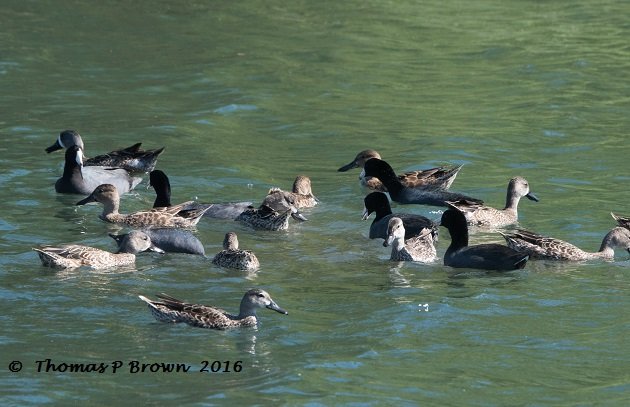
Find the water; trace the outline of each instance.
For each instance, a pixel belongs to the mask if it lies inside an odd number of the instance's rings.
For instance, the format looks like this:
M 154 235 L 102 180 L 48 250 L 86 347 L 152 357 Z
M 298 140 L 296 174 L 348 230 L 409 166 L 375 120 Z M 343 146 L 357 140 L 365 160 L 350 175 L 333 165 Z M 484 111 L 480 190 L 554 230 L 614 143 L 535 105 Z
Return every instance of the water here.
M 627 333 L 630 283 L 628 255 L 618 251 L 616 261 L 579 264 L 530 263 L 525 270 L 502 275 L 456 274 L 441 265 L 392 264 L 380 242 L 367 240 L 368 223 L 360 221 L 363 193 L 356 180 L 358 172 L 336 173 L 362 149 L 375 147 L 399 172 L 449 163 L 465 165 L 452 188 L 501 207 L 509 177 L 525 176 L 541 201 L 520 203 L 521 226 L 595 250 L 613 223 L 609 211 L 629 214 L 627 143 L 630 120 L 626 78 L 630 62 L 628 4 L 615 2 L 354 2 L 160 2 L 108 3 L 7 1 L 0 13 L 1 182 L 5 204 L 0 223 L 0 296 L 2 303 L 0 396 L 3 405 L 81 404 L 279 405 L 626 405 L 630 398 Z M 255 231 L 231 222 L 202 220 L 197 231 L 210 256 L 219 251 L 225 231 L 235 230 L 243 247 L 256 251 L 263 267 L 250 276 L 215 268 L 208 259 L 182 255 L 142 254 L 134 267 L 105 272 L 77 271 L 57 272 L 41 267 L 31 246 L 77 242 L 114 250 L 107 233 L 118 230 L 97 220 L 98 207 L 74 207 L 80 196 L 57 196 L 52 185 L 61 172 L 62 154 L 46 155 L 43 150 L 67 127 L 80 131 L 90 156 L 141 141 L 146 148 L 167 147 L 157 166 L 171 177 L 174 202 L 197 198 L 203 201 L 260 200 L 271 185 L 289 188 L 296 174 L 310 175 L 321 206 L 305 211 L 310 220 L 283 233 Z M 137 296 L 159 292 L 236 311 L 243 292 L 254 285 L 266 289 L 290 315 L 261 311 L 259 329 L 218 332 L 157 323 Z M 47 358 L 53 363 L 107 364 L 104 373 L 45 372 Z M 122 200 L 123 211 L 139 210 L 153 203 L 153 191 L 140 188 Z M 153 362 L 188 365 L 189 373 L 150 372 Z M 395 209 L 439 217 L 436 207 L 400 206 Z M 472 241 L 501 241 L 495 233 L 478 233 Z M 448 246 L 448 232 L 442 231 L 438 254 Z M 19 374 L 8 371 L 13 359 L 24 364 Z M 199 372 L 207 362 L 222 372 Z M 149 372 L 133 371 L 144 362 Z

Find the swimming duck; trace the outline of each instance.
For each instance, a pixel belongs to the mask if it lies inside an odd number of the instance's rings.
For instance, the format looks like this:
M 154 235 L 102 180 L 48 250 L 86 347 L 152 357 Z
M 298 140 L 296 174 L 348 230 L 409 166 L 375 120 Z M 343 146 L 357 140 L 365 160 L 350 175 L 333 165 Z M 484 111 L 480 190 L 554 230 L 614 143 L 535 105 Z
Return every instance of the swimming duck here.
M 251 206 L 237 217 L 235 221 L 239 221 L 249 226 L 260 229 L 264 229 L 274 231 L 287 230 L 289 225 L 289 217 L 294 216 L 297 210 L 293 208 L 286 209 L 281 211 L 277 211 L 266 205 L 262 205 L 257 208 Z M 305 220 L 305 218 L 301 219 L 297 217 L 298 220 Z
M 202 243 L 190 230 L 174 228 L 146 228 L 141 231 L 148 235 L 155 246 L 165 252 L 174 253 L 181 253 L 199 255 L 205 256 L 205 250 Z M 119 242 L 127 236 L 127 234 L 113 235 L 109 234 L 113 239 Z
M 451 201 L 466 200 L 474 202 L 483 203 L 483 201 L 457 193 L 439 189 L 417 189 L 406 187 L 399 180 L 390 165 L 386 162 L 377 158 L 371 158 L 365 162 L 364 169 L 366 175 L 377 178 L 385 185 L 392 200 L 402 204 L 421 204 L 439 206 L 447 206 L 447 201 Z
M 314 207 L 320 202 L 312 193 L 311 181 L 309 177 L 300 175 L 295 178 L 291 192 L 285 191 L 279 188 L 272 188 L 269 190 L 267 199 L 274 199 L 274 197 L 270 197 L 269 195 L 279 194 L 291 197 L 294 205 L 297 209 Z M 282 199 L 284 198 L 276 197 L 276 199 Z
M 627 229 L 630 229 L 630 217 L 625 216 L 617 215 L 611 212 L 611 216 L 616 220 L 619 226 L 624 227 Z
M 189 304 L 165 294 L 156 295 L 162 301 L 154 301 L 140 295 L 140 299 L 147 303 L 150 310 L 156 319 L 162 322 L 178 323 L 183 322 L 195 327 L 214 329 L 226 329 L 240 327 L 250 327 L 258 325 L 256 312 L 258 308 L 267 308 L 285 315 L 289 313 L 275 303 L 267 292 L 261 289 L 251 289 L 246 292 L 241 301 L 239 315 L 230 314 L 223 310 L 215 307 L 195 304 Z
M 504 209 L 497 209 L 474 202 L 470 202 L 466 200 L 461 200 L 454 202 L 446 202 L 451 206 L 462 212 L 465 216 L 469 225 L 492 227 L 500 227 L 518 222 L 518 214 L 517 209 L 520 198 L 525 197 L 536 202 L 539 201 L 538 197 L 530 192 L 529 184 L 527 180 L 521 177 L 514 177 L 509 182 L 507 192 L 506 204 Z
M 115 150 L 108 153 L 84 160 L 84 166 L 100 166 L 122 168 L 130 172 L 149 172 L 154 169 L 159 155 L 163 152 L 164 148 L 152 150 L 140 150 L 141 142 L 120 150 Z M 75 145 L 81 148 L 84 152 L 85 148 L 80 134 L 74 130 L 64 130 L 60 134 L 56 142 L 44 150 L 48 153 L 61 149 L 66 149 Z
M 240 214 L 251 206 L 252 202 L 215 203 L 208 204 L 193 202 L 188 209 L 197 208 L 209 208 L 203 215 L 205 217 L 220 219 L 227 219 L 234 220 Z M 153 208 L 171 206 L 171 189 L 170 182 L 166 174 L 160 170 L 154 170 L 150 172 L 150 180 L 149 185 L 155 189 L 156 197 Z
M 442 215 L 441 221 L 441 225 L 447 228 L 451 236 L 451 243 L 444 255 L 444 264 L 456 268 L 471 268 L 489 270 L 505 271 L 510 270 L 523 269 L 529 257 L 527 253 L 520 252 L 506 246 L 492 243 L 468 246 L 468 226 L 464 214 L 455 209 L 446 209 Z
M 152 243 L 150 238 L 145 233 L 138 231 L 133 231 L 118 241 L 119 249 L 118 253 L 113 253 L 93 247 L 73 244 L 58 246 L 43 246 L 39 248 L 33 248 L 38 254 L 44 266 L 59 268 L 76 268 L 82 266 L 86 266 L 95 269 L 100 269 L 118 266 L 134 264 L 137 253 L 149 250 L 160 252 L 164 252 Z
M 76 205 L 83 205 L 93 202 L 98 202 L 102 204 L 104 208 L 102 213 L 99 218 L 107 222 L 126 225 L 137 228 L 148 227 L 155 227 L 186 228 L 195 226 L 199 221 L 207 208 L 197 209 L 198 208 L 188 209 L 192 201 L 182 203 L 178 205 L 135 212 L 130 214 L 119 214 L 120 197 L 115 186 L 110 184 L 104 184 L 99 186 L 86 198 L 76 203 Z
M 421 215 L 406 213 L 399 213 L 393 214 L 391 208 L 389 201 L 385 193 L 379 192 L 372 192 L 364 198 L 364 209 L 362 219 L 367 220 L 372 213 L 375 213 L 375 218 L 370 226 L 369 237 L 371 239 L 380 238 L 387 239 L 388 233 L 388 225 L 391 218 L 396 217 L 401 219 L 403 223 L 405 232 L 404 240 L 406 240 L 419 235 L 425 229 L 433 230 L 432 239 L 437 241 L 438 233 L 438 227 L 433 221 Z
M 228 232 L 225 236 L 223 243 L 223 250 L 215 255 L 212 261 L 213 264 L 221 267 L 232 268 L 251 271 L 258 269 L 260 266 L 258 259 L 252 251 L 244 250 L 239 250 L 239 244 L 237 236 L 235 232 Z
M 410 171 L 397 176 L 401 183 L 406 187 L 410 188 L 429 189 L 433 188 L 444 189 L 449 189 L 463 165 L 453 167 L 437 167 L 425 170 Z M 372 158 L 382 159 L 380 154 L 374 150 L 368 149 L 358 153 L 354 160 L 338 169 L 341 173 L 354 168 L 363 168 L 366 161 Z M 383 185 L 379 179 L 369 176 L 361 176 L 360 179 L 362 185 L 371 189 L 382 192 L 387 192 L 387 188 Z
M 599 258 L 611 260 L 614 258 L 614 248 L 621 248 L 627 250 L 630 254 L 630 230 L 620 227 L 616 227 L 606 234 L 598 252 L 586 252 L 571 244 L 562 240 L 544 236 L 522 229 L 510 234 L 502 234 L 510 247 L 529 254 L 531 258 L 540 259 L 572 261 L 581 261 L 595 259 Z
M 402 220 L 397 217 L 391 217 L 388 223 L 387 234 L 387 239 L 383 242 L 383 246 L 392 246 L 391 256 L 390 259 L 394 261 L 405 261 L 432 262 L 437 259 L 436 253 L 436 249 L 433 242 L 432 233 L 432 229 L 426 228 L 422 230 L 420 235 L 413 237 L 409 239 L 405 239 L 405 228 Z
M 289 217 L 293 217 L 296 221 L 307 221 L 307 218 L 302 215 L 296 207 L 293 194 L 283 193 L 273 193 L 267 195 L 260 206 L 257 208 L 250 206 L 235 219 L 255 228 L 275 231 L 282 230 L 287 230 L 289 225 Z
M 83 167 L 82 154 L 82 149 L 75 145 L 70 147 L 66 151 L 64 169 L 62 177 L 57 180 L 55 184 L 55 189 L 57 193 L 89 194 L 99 185 L 105 183 L 115 184 L 121 194 L 129 191 L 136 187 L 141 181 L 141 178 L 132 176 L 124 169 L 115 169 L 99 166 Z

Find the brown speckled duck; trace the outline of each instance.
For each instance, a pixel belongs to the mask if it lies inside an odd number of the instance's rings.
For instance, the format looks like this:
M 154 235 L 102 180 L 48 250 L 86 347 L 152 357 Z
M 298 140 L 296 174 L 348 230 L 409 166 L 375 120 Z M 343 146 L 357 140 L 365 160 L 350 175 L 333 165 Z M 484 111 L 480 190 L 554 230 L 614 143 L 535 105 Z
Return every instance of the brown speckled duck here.
M 258 308 L 267 308 L 285 315 L 289 313 L 275 303 L 267 292 L 261 289 L 250 289 L 242 298 L 238 315 L 232 315 L 221 309 L 216 307 L 194 304 L 189 304 L 165 294 L 158 294 L 159 301 L 154 301 L 142 296 L 138 297 L 147 303 L 150 310 L 156 319 L 163 322 L 178 323 L 183 322 L 195 327 L 214 329 L 225 329 L 241 327 L 250 327 L 258 325 L 256 312 Z
M 403 174 L 398 175 L 398 178 L 405 187 L 423 189 L 430 188 L 449 189 L 463 165 L 454 167 L 437 167 L 425 170 L 410 171 Z M 381 159 L 380 154 L 374 150 L 368 149 L 358 153 L 354 160 L 338 169 L 341 173 L 354 168 L 363 168 L 366 161 L 372 158 L 376 158 Z M 379 179 L 370 176 L 366 176 L 362 173 L 360 180 L 362 185 L 373 190 L 387 193 L 387 189 Z
M 600 258 L 610 260 L 614 259 L 614 249 L 619 248 L 626 249 L 630 254 L 630 230 L 622 227 L 616 227 L 606 234 L 602 242 L 598 252 L 587 252 L 565 241 L 558 239 L 544 236 L 525 230 L 520 229 L 513 233 L 507 234 L 502 234 L 507 242 L 508 246 L 520 251 L 527 252 L 531 258 L 540 259 L 568 261 L 582 261 Z
M 500 227 L 518 222 L 518 203 L 522 197 L 538 202 L 537 196 L 530 192 L 529 184 L 526 179 L 519 177 L 514 177 L 509 182 L 507 190 L 506 204 L 504 209 L 497 209 L 474 202 L 463 200 L 448 202 L 448 205 L 460 211 L 464 214 L 469 225 L 491 227 Z
M 39 248 L 33 248 L 38 254 L 44 266 L 66 269 L 84 266 L 96 269 L 100 269 L 118 266 L 134 264 L 137 253 L 149 250 L 160 252 L 164 252 L 154 246 L 149 237 L 144 233 L 140 231 L 132 231 L 122 239 L 118 240 L 119 250 L 117 253 L 113 253 L 93 247 L 73 244 L 58 246 L 43 246 Z
M 291 198 L 294 205 L 297 209 L 315 207 L 320 201 L 313 195 L 312 190 L 311 181 L 309 177 L 300 175 L 295 178 L 291 192 L 285 191 L 279 188 L 271 188 L 269 191 L 265 201 L 276 198 L 273 196 L 277 194 L 287 196 Z
M 221 267 L 232 268 L 241 270 L 252 271 L 258 269 L 260 266 L 258 259 L 252 251 L 244 250 L 239 250 L 239 244 L 237 235 L 233 232 L 228 232 L 225 236 L 223 243 L 223 250 L 216 254 L 212 261 L 213 264 Z
M 190 208 L 193 201 L 186 202 L 169 207 L 155 208 L 143 211 L 139 211 L 129 214 L 120 214 L 119 210 L 120 198 L 116 187 L 110 184 L 104 184 L 98 186 L 90 195 L 75 205 L 84 205 L 91 202 L 98 202 L 102 204 L 104 208 L 102 214 L 98 217 L 107 222 L 126 225 L 137 228 L 148 227 L 175 227 L 184 228 L 193 227 L 197 224 L 208 207 L 196 207 Z

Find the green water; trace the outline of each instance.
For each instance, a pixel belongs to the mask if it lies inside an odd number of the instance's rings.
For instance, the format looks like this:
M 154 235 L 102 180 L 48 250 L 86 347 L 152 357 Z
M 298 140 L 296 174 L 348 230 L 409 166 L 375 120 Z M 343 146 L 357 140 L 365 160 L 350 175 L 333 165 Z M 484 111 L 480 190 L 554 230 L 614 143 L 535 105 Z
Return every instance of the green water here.
M 630 400 L 629 292 L 629 254 L 618 251 L 616 261 L 579 264 L 529 263 L 525 270 L 502 275 L 456 274 L 444 265 L 394 264 L 380 242 L 367 239 L 369 223 L 360 221 L 364 194 L 357 182 L 358 172 L 336 173 L 362 149 L 375 148 L 398 172 L 446 164 L 465 164 L 452 188 L 501 207 L 509 177 L 522 174 L 542 201 L 520 203 L 521 226 L 595 251 L 613 224 L 609 211 L 630 214 L 627 135 L 630 131 L 630 95 L 627 84 L 630 65 L 630 3 L 607 1 L 483 1 L 413 2 L 351 1 L 137 2 L 5 1 L 0 11 L 0 180 L 4 206 L 0 219 L 0 324 L 0 399 L 3 405 L 102 405 L 143 403 L 149 405 L 476 405 L 627 405 Z M 105 272 L 77 271 L 57 272 L 41 267 L 32 246 L 76 242 L 114 250 L 107 233 L 118 230 L 98 220 L 99 207 L 74 207 L 80 196 L 58 196 L 52 185 L 61 173 L 62 154 L 48 155 L 43 150 L 67 127 L 82 133 L 89 157 L 141 141 L 146 148 L 167 146 L 157 165 L 171 177 L 174 202 L 197 198 L 203 201 L 261 200 L 270 186 L 289 188 L 296 174 L 310 175 L 321 206 L 304 211 L 309 220 L 280 233 L 254 231 L 232 222 L 203 219 L 197 230 L 209 256 L 219 251 L 224 233 L 236 230 L 242 247 L 254 250 L 262 263 L 259 273 L 247 275 L 217 268 L 207 259 L 183 255 L 140 254 L 135 267 Z M 236 311 L 243 292 L 253 286 L 265 288 L 290 315 L 261 311 L 259 329 L 221 332 L 157 323 L 137 296 L 159 292 Z M 56 363 L 106 364 L 105 372 L 61 373 L 38 371 L 38 360 Z M 141 188 L 121 201 L 124 212 L 143 209 L 153 202 L 153 191 Z M 185 363 L 189 373 L 134 372 L 135 363 Z M 240 360 L 241 371 L 201 372 L 205 361 L 231 367 Z M 439 218 L 437 207 L 399 206 L 395 209 Z M 478 233 L 472 241 L 501 241 L 495 233 Z M 437 253 L 443 254 L 450 238 L 443 229 Z M 20 373 L 8 371 L 12 360 L 23 362 Z

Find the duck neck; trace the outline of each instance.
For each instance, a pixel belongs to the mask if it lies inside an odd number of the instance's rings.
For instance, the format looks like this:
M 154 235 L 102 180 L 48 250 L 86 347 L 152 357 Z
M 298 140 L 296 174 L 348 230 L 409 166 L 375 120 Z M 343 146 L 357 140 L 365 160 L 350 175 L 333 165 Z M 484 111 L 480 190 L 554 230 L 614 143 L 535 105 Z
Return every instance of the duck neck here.
M 457 233 L 452 230 L 448 230 L 451 236 L 451 243 L 446 252 L 451 252 L 467 246 L 468 246 L 469 240 L 468 228 L 464 218 L 464 225 L 457 225 Z
M 389 168 L 381 174 L 378 178 L 385 186 L 391 197 L 398 196 L 404 188 L 404 186 L 398 178 L 392 168 Z
M 119 210 L 119 206 L 120 202 L 118 198 L 114 200 L 110 200 L 103 202 L 103 211 L 101 215 L 101 219 L 108 220 L 112 221 L 110 220 L 120 217 Z
M 512 211 L 516 214 L 519 201 L 520 201 L 520 196 L 517 195 L 513 189 L 511 185 L 510 184 L 510 188 L 508 188 L 506 199 L 506 204 L 504 210 L 508 211 L 506 210 Z
M 614 258 L 614 249 L 617 245 L 616 232 L 617 227 L 608 233 L 603 239 L 599 250 L 596 254 L 600 257 L 605 258 Z
M 243 298 L 240 305 L 239 313 L 237 317 L 237 319 L 242 319 L 247 317 L 252 316 L 256 317 L 256 307 L 252 306 L 245 298 Z
M 77 177 L 75 178 L 81 179 L 83 178 L 82 173 L 81 166 L 75 161 L 73 160 L 69 162 L 67 160 L 64 165 L 64 169 L 62 177 L 65 179 L 71 179 Z
M 374 208 L 375 218 L 373 222 L 376 222 L 387 216 L 392 214 L 391 208 L 388 203 L 383 203 L 382 205 L 378 205 L 378 206 Z
M 404 236 L 400 237 L 401 236 L 396 236 L 392 243 L 392 251 L 397 252 L 399 252 L 405 249 L 405 245 Z
M 167 207 L 171 206 L 170 195 L 170 186 L 169 188 L 162 190 L 156 190 L 156 199 L 155 199 L 153 207 L 155 208 L 160 207 Z

